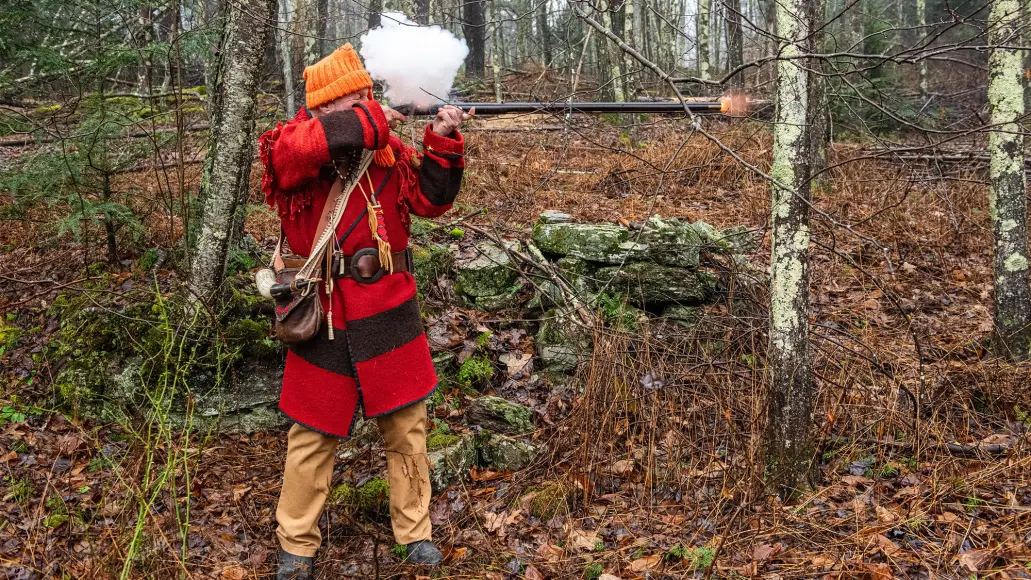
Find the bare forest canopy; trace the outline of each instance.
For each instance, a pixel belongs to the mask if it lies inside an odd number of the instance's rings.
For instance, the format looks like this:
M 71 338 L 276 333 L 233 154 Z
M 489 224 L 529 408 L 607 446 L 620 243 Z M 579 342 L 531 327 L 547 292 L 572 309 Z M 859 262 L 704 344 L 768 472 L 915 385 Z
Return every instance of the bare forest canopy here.
M 284 419 L 276 409 L 286 348 L 271 336 L 273 304 L 254 289 L 253 274 L 267 264 L 280 231 L 278 215 L 264 203 L 257 137 L 297 114 L 305 102 L 304 69 L 348 41 L 361 51 L 363 35 L 403 15 L 451 48 L 458 74 L 421 91 L 446 101 L 494 106 L 463 126 L 467 167 L 456 206 L 441 218 L 413 222 L 410 241 L 425 330 L 440 384 L 428 403 L 434 537 L 447 559 L 434 578 L 778 578 L 1031 578 L 1031 293 L 1028 252 L 1026 154 L 1031 8 L 1022 0 L 9 0 L 0 9 L 0 519 L 0 568 L 11 578 L 259 578 L 276 570 L 275 512 L 285 450 Z M 362 422 L 339 450 L 316 569 L 319 578 L 413 578 L 390 534 L 381 441 L 372 422 Z M 428 70 L 426 44 L 401 42 L 390 63 Z M 427 116 L 412 115 L 394 134 L 418 150 Z

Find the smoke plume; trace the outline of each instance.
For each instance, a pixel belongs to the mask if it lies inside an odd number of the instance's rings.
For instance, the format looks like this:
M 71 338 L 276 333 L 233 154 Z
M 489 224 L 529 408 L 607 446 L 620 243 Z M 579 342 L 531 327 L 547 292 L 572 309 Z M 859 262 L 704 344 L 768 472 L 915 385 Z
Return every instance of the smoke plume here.
M 360 52 L 366 68 L 372 77 L 386 85 L 385 95 L 393 105 L 408 104 L 424 106 L 438 103 L 447 98 L 455 77 L 468 52 L 467 44 L 439 26 L 422 27 L 411 22 L 401 13 L 392 12 L 383 14 L 381 19 L 382 25 L 362 35 Z

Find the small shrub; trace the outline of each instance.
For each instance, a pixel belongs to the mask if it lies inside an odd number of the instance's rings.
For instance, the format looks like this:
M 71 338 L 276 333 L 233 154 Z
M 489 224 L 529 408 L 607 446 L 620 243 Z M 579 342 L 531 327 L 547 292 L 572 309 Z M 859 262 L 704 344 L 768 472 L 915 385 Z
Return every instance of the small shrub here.
M 604 571 L 604 566 L 600 563 L 596 562 L 591 564 L 584 570 L 583 577 L 586 580 L 596 580 L 602 575 Z
M 472 388 L 487 383 L 493 376 L 494 370 L 487 356 L 482 354 L 469 357 L 462 364 L 455 378 L 456 383 L 461 387 Z
M 22 503 L 32 498 L 34 491 L 29 481 L 23 478 L 15 478 L 11 476 L 6 476 L 4 480 L 8 485 L 8 494 L 18 503 Z

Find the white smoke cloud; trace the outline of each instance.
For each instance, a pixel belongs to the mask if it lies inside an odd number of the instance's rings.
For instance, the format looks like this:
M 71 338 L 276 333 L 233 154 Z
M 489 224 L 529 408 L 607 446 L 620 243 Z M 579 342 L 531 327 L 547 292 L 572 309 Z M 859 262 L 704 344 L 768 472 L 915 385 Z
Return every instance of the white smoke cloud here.
M 382 25 L 362 35 L 360 52 L 366 68 L 372 77 L 386 85 L 385 96 L 394 104 L 413 104 L 423 106 L 438 103 L 447 98 L 457 72 L 469 52 L 465 42 L 438 26 L 419 26 L 409 20 L 400 12 L 383 13 L 381 20 Z

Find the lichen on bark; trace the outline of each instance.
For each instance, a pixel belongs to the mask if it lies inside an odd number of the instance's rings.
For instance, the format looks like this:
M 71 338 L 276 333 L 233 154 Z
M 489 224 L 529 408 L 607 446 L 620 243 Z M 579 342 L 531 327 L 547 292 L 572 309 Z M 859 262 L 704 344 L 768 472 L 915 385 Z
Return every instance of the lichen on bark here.
M 1028 284 L 1028 264 L 1025 165 L 1023 134 L 1019 121 L 1025 113 L 1022 53 L 1011 46 L 1019 44 L 1020 1 L 1016 0 L 998 0 L 993 3 L 990 16 L 989 39 L 990 44 L 988 97 L 991 117 L 988 143 L 989 161 L 989 203 L 994 235 L 995 308 L 993 345 L 996 352 L 1014 360 L 1022 360 L 1028 357 L 1031 334 L 1031 289 Z
M 229 249 L 233 236 L 237 210 L 247 193 L 253 151 L 252 147 L 255 103 L 266 47 L 270 37 L 270 27 L 265 25 L 275 14 L 276 0 L 242 0 L 229 6 L 223 36 L 218 73 L 220 92 L 214 101 L 213 119 L 208 151 L 208 161 L 201 192 L 203 202 L 202 221 L 191 264 L 191 285 L 198 296 L 207 298 L 213 295 L 224 279 Z
M 765 447 L 767 485 L 774 491 L 783 495 L 792 495 L 809 486 L 813 469 L 811 428 L 816 395 L 812 375 L 808 330 L 809 306 L 808 292 L 809 278 L 807 253 L 810 242 L 809 222 L 811 187 L 809 177 L 813 145 L 809 101 L 811 76 L 806 60 L 800 56 L 810 51 L 812 19 L 816 13 L 813 0 L 787 0 L 775 6 L 779 33 L 784 40 L 778 54 L 787 57 L 777 62 L 777 106 L 771 174 L 771 215 L 772 221 L 770 335 L 769 359 L 771 379 Z

